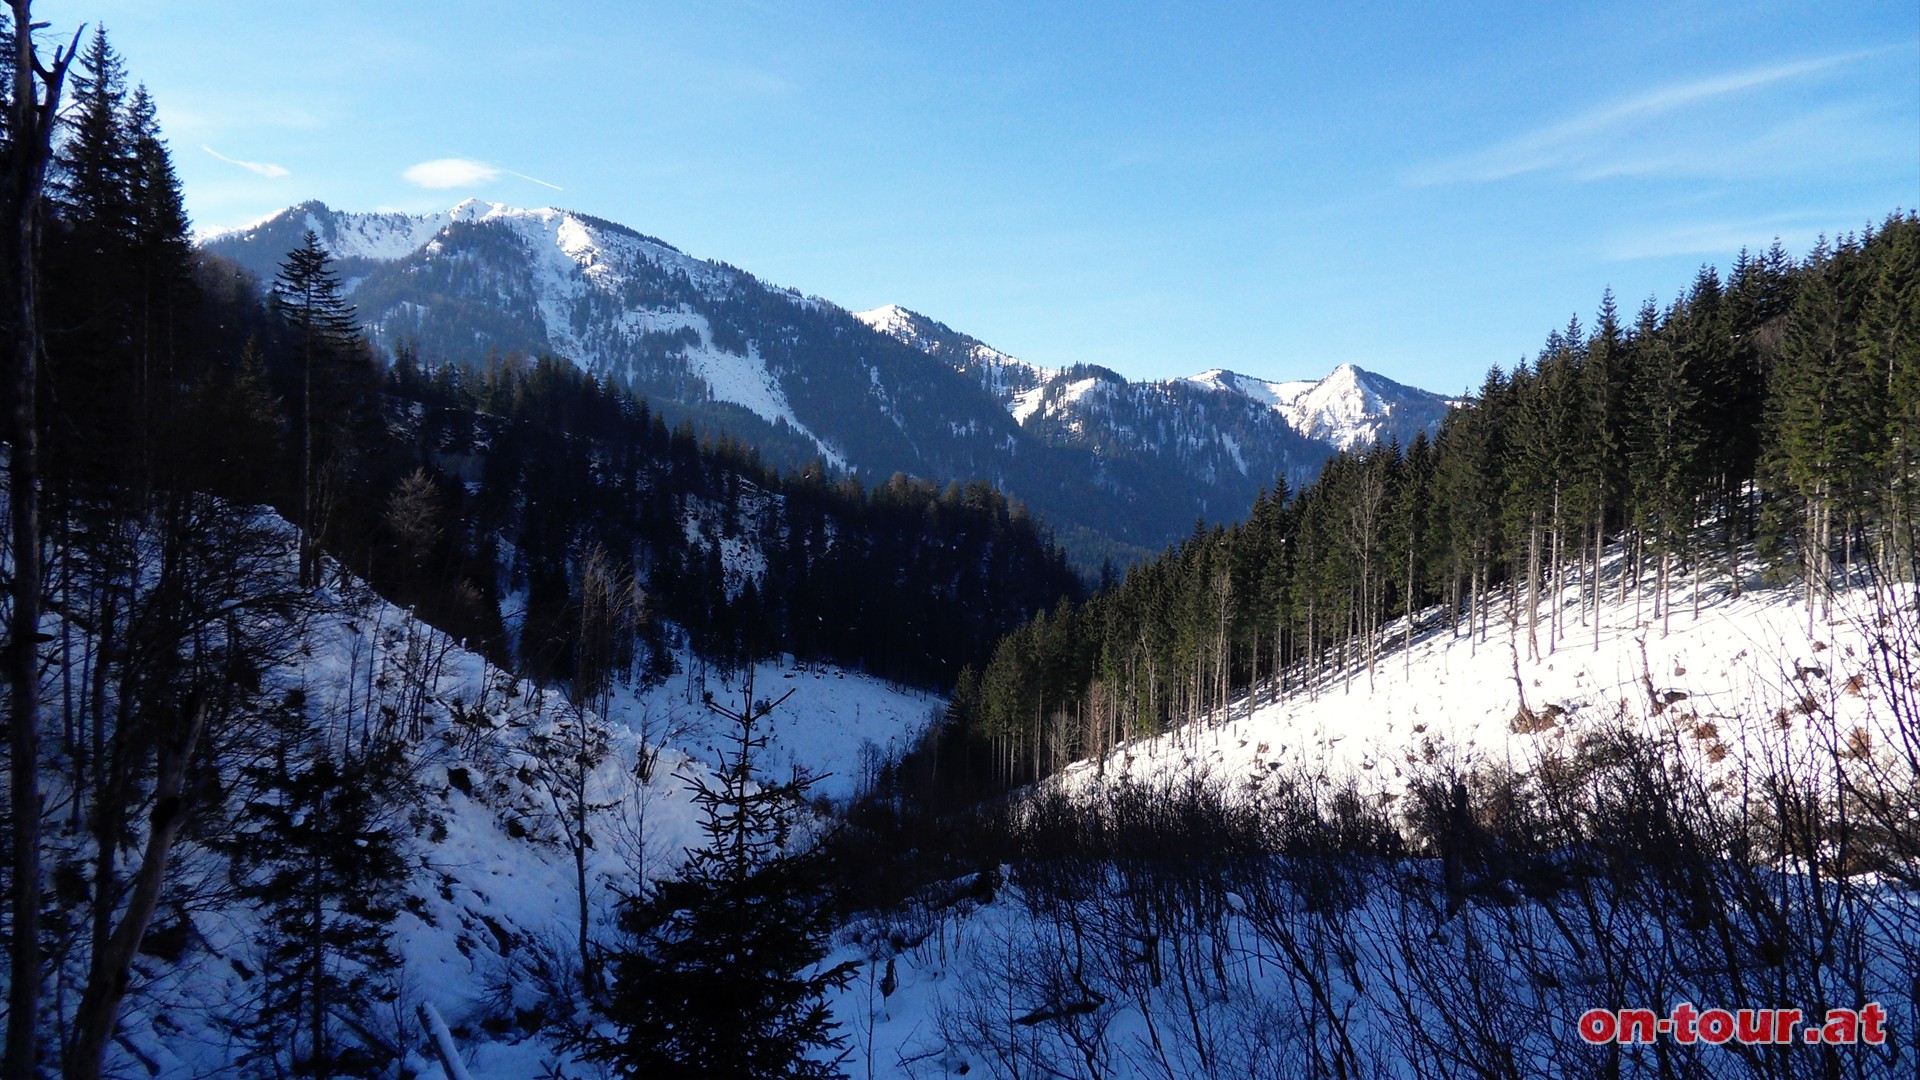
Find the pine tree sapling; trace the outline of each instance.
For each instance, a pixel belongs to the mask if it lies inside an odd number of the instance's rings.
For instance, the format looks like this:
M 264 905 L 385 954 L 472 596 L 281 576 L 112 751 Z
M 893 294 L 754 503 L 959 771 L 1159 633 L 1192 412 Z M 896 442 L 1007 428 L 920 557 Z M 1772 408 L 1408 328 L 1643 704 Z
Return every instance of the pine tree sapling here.
M 336 1076 L 383 1075 L 377 1054 L 340 1034 L 337 1015 L 362 1013 L 370 1002 L 394 1000 L 392 974 L 399 962 L 390 945 L 399 884 L 407 874 L 381 793 L 398 786 L 399 751 L 388 744 L 344 758 L 317 744 L 303 753 L 247 770 L 266 796 L 250 803 L 246 815 L 254 824 L 242 856 L 257 868 L 244 893 L 264 911 L 268 936 L 264 944 L 266 979 L 255 1039 L 271 1070 L 289 1066 L 303 1075 Z
M 590 1041 L 590 1052 L 631 1077 L 821 1078 L 842 1076 L 837 1061 L 811 1056 L 844 1046 L 824 1000 L 826 992 L 846 986 L 855 968 L 850 962 L 819 970 L 832 920 L 824 852 L 819 844 L 794 839 L 800 801 L 813 781 L 804 778 L 776 786 L 757 786 L 750 775 L 752 755 L 766 743 L 753 726 L 787 698 L 755 702 L 750 672 L 738 711 L 707 700 L 708 709 L 735 725 L 734 742 L 717 781 L 695 780 L 692 793 L 704 816 L 705 845 L 692 852 L 677 877 L 626 903 L 620 918 L 634 945 L 614 961 L 614 983 L 607 1013 L 619 1034 Z

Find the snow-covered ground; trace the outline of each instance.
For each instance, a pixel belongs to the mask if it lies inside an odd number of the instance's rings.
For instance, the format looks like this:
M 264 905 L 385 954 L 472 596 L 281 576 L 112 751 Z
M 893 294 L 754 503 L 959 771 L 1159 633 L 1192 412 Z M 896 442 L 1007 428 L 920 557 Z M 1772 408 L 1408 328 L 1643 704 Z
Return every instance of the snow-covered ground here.
M 772 782 L 783 782 L 800 771 L 815 778 L 812 794 L 845 804 L 882 762 L 899 758 L 944 706 L 944 699 L 921 692 L 895 688 L 879 680 L 826 665 L 796 663 L 789 658 L 754 665 L 754 698 L 775 702 L 792 692 L 763 722 L 768 745 L 756 760 L 756 771 Z M 727 725 L 702 706 L 702 696 L 711 693 L 716 703 L 738 709 L 745 679 L 739 674 L 702 673 L 699 660 L 681 654 L 682 672 L 653 688 L 619 687 L 608 711 L 609 723 L 633 732 L 648 732 L 650 740 L 711 766 L 723 749 Z
M 1396 795 L 1416 766 L 1437 761 L 1460 766 L 1499 765 L 1525 772 L 1545 756 L 1566 756 L 1584 735 L 1623 720 L 1680 747 L 1692 762 L 1714 776 L 1729 777 L 1828 745 L 1836 728 L 1844 737 L 1861 727 L 1882 753 L 1894 746 L 1889 717 L 1868 692 L 1868 641 L 1879 615 L 1871 590 L 1841 593 L 1830 616 L 1809 620 L 1798 589 L 1756 588 L 1736 598 L 1718 584 L 1702 591 L 1697 617 L 1690 591 L 1678 586 L 1664 631 L 1645 596 L 1622 600 L 1611 585 L 1595 626 L 1571 587 L 1564 598 L 1560 634 L 1550 632 L 1546 607 L 1534 635 L 1539 658 L 1530 660 L 1525 624 L 1511 625 L 1499 600 L 1486 632 L 1469 636 L 1444 626 L 1416 634 L 1411 652 L 1398 649 L 1399 627 L 1393 627 L 1371 675 L 1359 662 L 1273 700 L 1270 687 L 1193 727 L 1118 749 L 1103 762 L 1082 762 L 1067 770 L 1062 782 L 1081 790 L 1115 774 L 1148 781 L 1201 773 L 1240 781 L 1281 775 L 1332 784 L 1353 779 L 1364 794 Z M 1832 718 L 1827 724 L 1808 724 L 1801 705 L 1811 695 Z M 1536 721 L 1517 723 L 1523 698 Z
M 417 830 L 402 832 L 401 853 L 413 871 L 401 885 L 403 907 L 393 927 L 398 1003 L 370 1008 L 360 1022 L 409 1052 L 413 1075 L 438 1076 L 426 1058 L 414 1007 L 429 1002 L 449 1023 L 474 1076 L 504 1079 L 542 1076 L 559 1063 L 573 1076 L 596 1075 L 552 1044 L 554 1013 L 578 1007 L 567 974 L 578 964 L 578 890 L 554 798 L 553 763 L 569 753 L 541 747 L 583 724 L 599 747 L 587 784 L 592 844 L 586 858 L 591 937 L 613 941 L 616 902 L 645 878 L 669 876 L 702 835 L 689 787 L 720 763 L 723 730 L 702 705 L 703 695 L 737 706 L 744 680 L 706 673 L 691 656 L 675 657 L 684 670 L 661 686 L 618 688 L 604 720 L 498 669 L 353 582 L 325 591 L 295 660 L 266 674 L 271 686 L 301 695 L 306 716 L 332 740 L 349 739 L 391 709 L 414 728 L 407 769 L 418 783 Z M 188 842 L 177 852 L 174 899 L 164 902 L 159 923 L 187 922 L 187 951 L 179 963 L 141 956 L 114 1059 L 121 1074 L 179 1078 L 231 1075 L 264 957 L 260 916 L 216 886 L 228 873 L 224 856 Z M 802 770 L 822 778 L 814 794 L 845 802 L 883 759 L 908 745 L 943 702 L 841 670 L 786 661 L 755 667 L 755 698 L 784 700 L 764 723 L 770 741 L 755 770 L 776 782 Z
M 1878 610 L 1868 590 L 1842 593 L 1832 616 L 1809 620 L 1796 590 L 1758 589 L 1743 595 L 1677 596 L 1668 632 L 1643 623 L 1651 609 L 1610 589 L 1595 638 L 1570 591 L 1557 643 L 1541 623 L 1539 659 L 1499 616 L 1483 638 L 1427 629 L 1406 654 L 1390 647 L 1378 659 L 1273 700 L 1242 701 L 1201 726 L 1122 748 L 1104 763 L 1075 766 L 1056 783 L 1087 797 L 1127 780 L 1163 788 L 1203 774 L 1251 796 L 1280 779 L 1394 797 L 1423 765 L 1529 765 L 1572 749 L 1583 733 L 1623 720 L 1665 739 L 1710 775 L 1734 784 L 1744 764 L 1833 757 L 1835 738 L 1868 755 L 1896 746 L 1866 662 Z M 1351 1010 L 1368 1061 L 1395 1061 L 1388 1020 L 1368 1020 L 1382 990 L 1409 987 L 1405 894 L 1381 884 L 1349 919 L 1353 934 L 1306 968 L 1275 951 L 1276 927 L 1332 933 L 1274 896 L 1228 892 L 1211 933 L 1219 968 L 1139 985 L 1119 886 L 1086 902 L 1084 917 L 1101 949 L 1083 970 L 1089 995 L 1048 980 L 1073 967 L 1080 919 L 1011 875 L 986 890 L 955 883 L 927 903 L 867 917 L 842 930 L 830 961 L 857 960 L 859 975 L 832 1003 L 848 1041 L 850 1077 L 1007 1076 L 1030 1050 L 1077 1076 L 1217 1075 L 1294 1060 L 1315 1038 L 1309 987 Z M 554 822 L 538 744 L 583 718 L 561 698 L 518 681 L 364 591 L 344 586 L 309 631 L 306 657 L 268 677 L 304 694 L 314 718 L 373 716 L 395 688 L 416 687 L 422 728 L 412 763 L 430 826 L 403 846 L 414 867 L 394 934 L 401 1000 L 370 1021 L 409 1051 L 417 1075 L 437 1078 L 412 1008 L 426 1001 L 445 1017 L 474 1077 L 600 1076 L 554 1044 L 552 1011 L 578 1006 L 567 984 L 579 930 L 573 863 Z M 701 701 L 737 702 L 745 687 L 680 655 L 681 672 L 658 687 L 618 689 L 604 719 L 605 752 L 591 772 L 594 844 L 587 857 L 591 936 L 609 942 L 616 899 L 645 877 L 668 875 L 700 834 L 687 786 L 720 760 L 723 733 Z M 239 1050 L 231 1022 L 262 967 L 258 919 L 233 903 L 192 906 L 188 963 L 142 957 L 118 1052 L 122 1072 L 174 1078 L 222 1075 Z M 835 669 L 777 661 L 754 667 L 754 697 L 778 700 L 760 770 L 774 781 L 801 770 L 824 778 L 816 792 L 843 802 L 882 760 L 903 750 L 943 703 Z M 222 873 L 219 855 L 188 846 L 181 879 L 214 880 Z M 1561 1045 L 1539 1030 L 1526 1035 L 1533 1063 L 1550 1068 Z M 1516 933 L 1498 912 L 1471 912 L 1448 935 L 1483 917 L 1488 938 Z M 1181 986 L 1202 986 L 1206 1000 L 1178 999 Z M 1522 693 L 1535 722 L 1517 724 Z
M 859 962 L 859 975 L 835 1002 L 849 1039 L 851 1077 L 1297 1075 L 1335 1075 L 1323 1054 L 1348 1053 L 1360 1076 L 1446 1075 L 1445 1054 L 1417 1074 L 1410 1063 L 1431 1050 L 1408 1032 L 1430 1022 L 1442 1041 L 1469 1037 L 1440 1027 L 1468 1006 L 1450 995 L 1480 993 L 1503 1006 L 1473 1019 L 1527 1076 L 1592 1066 L 1573 1034 L 1575 1017 L 1608 990 L 1583 981 L 1591 957 L 1578 912 L 1548 916 L 1546 905 L 1472 904 L 1453 922 L 1441 917 L 1439 867 L 1421 862 L 1364 867 L 1357 901 L 1332 913 L 1303 908 L 1301 894 L 1218 880 L 1206 883 L 1217 910 L 1162 912 L 1158 928 L 1113 867 L 1075 901 L 1020 887 L 1010 868 L 989 899 L 957 882 L 946 894 L 848 927 L 833 959 Z M 1173 792 L 1194 781 L 1216 784 L 1233 798 L 1260 799 L 1284 787 L 1328 794 L 1351 781 L 1358 793 L 1391 806 L 1421 770 L 1502 766 L 1525 772 L 1547 757 L 1572 754 L 1583 736 L 1624 722 L 1664 742 L 1726 798 L 1767 771 L 1819 777 L 1841 756 L 1886 761 L 1901 745 L 1867 652 L 1887 610 L 1910 620 L 1911 587 L 1883 595 L 1851 589 L 1810 623 L 1798 589 L 1703 592 L 1696 618 L 1691 595 L 1680 593 L 1665 633 L 1644 600 L 1609 590 L 1596 637 L 1569 590 L 1564 634 L 1552 649 L 1544 621 L 1533 660 L 1521 632 L 1498 617 L 1480 639 L 1437 628 L 1416 637 L 1410 654 L 1388 647 L 1370 678 L 1364 665 L 1256 704 L 1245 699 L 1200 726 L 1121 748 L 1103 763 L 1081 763 L 1049 783 L 1077 799 L 1096 801 L 1123 785 Z M 1892 889 L 1854 909 L 1859 987 L 1825 986 L 1844 1005 L 1863 992 L 1904 1010 L 1920 912 L 1913 895 Z M 1697 943 L 1644 915 L 1612 910 L 1600 916 L 1627 955 L 1684 954 Z M 1682 972 L 1660 992 L 1727 992 L 1708 975 Z M 1542 956 L 1557 957 L 1565 983 L 1527 984 Z M 1142 954 L 1164 953 L 1165 981 L 1140 975 Z M 1789 912 L 1801 879 L 1784 873 L 1773 886 Z M 1643 989 L 1648 1008 L 1676 1004 Z M 1865 1061 L 1868 1074 L 1888 1062 L 1883 1052 Z M 1332 1047 L 1335 1026 L 1352 1045 Z

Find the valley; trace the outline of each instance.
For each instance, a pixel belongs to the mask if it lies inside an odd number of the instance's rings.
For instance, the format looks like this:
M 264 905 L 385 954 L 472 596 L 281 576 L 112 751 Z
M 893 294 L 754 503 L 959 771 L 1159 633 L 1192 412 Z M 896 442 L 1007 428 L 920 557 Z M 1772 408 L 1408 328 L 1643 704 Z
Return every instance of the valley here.
M 10 348 L 0 431 L 6 790 L 0 800 L 5 1077 L 437 1080 L 1109 1078 L 1863 1080 L 1912 1074 L 1920 1045 L 1920 214 L 1904 208 L 1792 249 L 1753 230 L 1795 215 L 1662 233 L 1705 261 L 1630 310 L 1604 285 L 1516 360 L 1489 354 L 1470 392 L 1432 393 L 1352 362 L 1380 341 L 1444 384 L 1455 336 L 1532 309 L 1521 283 L 1605 239 L 1529 226 L 1522 251 L 1476 236 L 1434 267 L 1398 208 L 1418 206 L 1462 237 L 1481 189 L 1503 221 L 1517 192 L 1655 181 L 1659 156 L 1561 162 L 1566 146 L 1804 80 L 1835 85 L 1894 46 L 1678 85 L 1409 172 L 1403 146 L 1366 191 L 1333 174 L 1367 139 L 1271 143 L 1250 186 L 1225 176 L 1275 117 L 1238 107 L 1218 130 L 1133 123 L 1103 151 L 1091 123 L 1052 125 L 1011 174 L 974 159 L 1053 106 L 1068 52 L 930 89 L 917 65 L 858 35 L 777 74 L 655 47 L 686 28 L 611 5 L 509 24 L 435 6 L 435 32 L 382 37 L 399 12 L 278 10 L 271 33 L 339 17 L 354 29 L 311 100 L 250 86 L 294 168 L 213 148 L 258 123 L 229 84 L 160 105 L 98 24 L 55 28 L 8 0 L 0 62 L 0 331 Z M 849 308 L 587 212 L 494 200 L 505 189 L 631 212 L 644 186 L 665 223 L 781 221 L 747 156 L 778 144 L 777 180 L 822 201 L 761 255 L 1021 326 L 1066 361 L 872 297 Z M 470 112 L 492 138 L 549 130 L 572 175 L 444 156 L 404 168 L 401 210 L 366 163 L 450 140 Z M 430 118 L 397 95 L 339 125 L 352 87 L 436 57 L 442 35 L 495 85 Z M 1191 100 L 1146 78 L 1179 35 L 1164 27 L 1100 58 L 1125 76 L 1098 95 L 1098 119 L 1137 92 L 1174 116 Z M 970 223 L 925 271 L 890 187 Z M 1358 263 L 1278 229 L 1287 213 L 1330 235 L 1359 208 L 1385 221 Z M 941 133 L 865 121 L 900 97 L 988 111 Z M 246 186 L 189 186 L 161 121 Z M 879 63 L 851 110 L 817 108 L 824 85 Z M 1404 110 L 1435 95 L 1393 69 L 1365 79 Z M 1331 188 L 1279 205 L 1262 193 L 1320 169 Z M 510 111 L 505 85 L 536 97 L 563 83 L 567 109 Z M 200 197 L 250 225 L 195 232 Z M 564 141 L 577 112 L 628 136 Z M 1426 294 L 1450 297 L 1449 326 L 1430 326 Z M 1614 247 L 1607 273 L 1659 258 Z M 101 2 L 151 40 L 151 18 Z

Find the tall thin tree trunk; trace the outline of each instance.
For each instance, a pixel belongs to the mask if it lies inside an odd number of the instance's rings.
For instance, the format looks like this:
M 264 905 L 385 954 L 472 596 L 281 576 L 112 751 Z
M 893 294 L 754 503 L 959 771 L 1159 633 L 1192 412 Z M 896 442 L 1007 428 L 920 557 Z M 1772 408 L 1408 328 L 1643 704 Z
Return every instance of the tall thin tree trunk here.
M 1662 636 L 1670 632 L 1671 605 L 1670 590 L 1671 586 L 1672 554 L 1670 546 L 1664 545 L 1661 552 L 1657 586 L 1656 606 L 1661 620 Z
M 1469 569 L 1469 575 L 1467 613 L 1467 625 L 1470 657 L 1477 655 L 1477 633 L 1476 622 L 1478 618 L 1481 601 L 1479 579 L 1480 569 L 1476 561 Z
M 10 725 L 12 834 L 12 916 L 5 1074 L 23 1079 L 36 1074 L 38 1061 L 37 1028 L 41 979 L 39 947 L 40 865 L 39 719 L 38 664 L 41 583 L 37 419 L 38 360 L 41 348 L 37 301 L 37 223 L 64 77 L 79 42 L 78 30 L 69 49 L 55 53 L 51 67 L 40 65 L 32 40 L 31 0 L 11 0 L 15 50 L 8 201 L 13 295 L 13 406 L 11 419 L 8 494 L 13 563 L 5 667 L 11 698 Z
M 1403 639 L 1403 674 L 1410 674 L 1411 647 L 1415 614 L 1417 609 L 1415 571 L 1415 534 L 1410 528 L 1407 539 L 1408 555 L 1406 601 L 1406 621 Z
M 1598 653 L 1600 647 L 1601 619 L 1603 584 L 1601 577 L 1601 570 L 1604 553 L 1604 507 L 1596 511 L 1592 557 L 1592 583 L 1591 587 L 1593 607 L 1592 618 L 1593 650 Z
M 1561 514 L 1562 502 L 1560 484 L 1556 477 L 1554 491 L 1551 524 L 1551 541 L 1549 565 L 1549 653 L 1556 652 L 1563 624 L 1562 604 L 1563 586 L 1563 534 Z
M 1538 631 L 1541 577 L 1541 541 L 1539 517 L 1536 509 L 1530 520 L 1528 542 L 1527 579 L 1526 586 L 1527 624 L 1526 628 L 1529 659 L 1539 659 Z

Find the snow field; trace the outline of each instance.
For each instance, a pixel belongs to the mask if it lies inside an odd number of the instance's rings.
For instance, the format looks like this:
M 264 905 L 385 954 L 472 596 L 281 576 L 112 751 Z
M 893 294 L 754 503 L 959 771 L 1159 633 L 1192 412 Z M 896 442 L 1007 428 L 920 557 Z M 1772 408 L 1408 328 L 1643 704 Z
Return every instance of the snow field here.
M 1758 588 L 1734 598 L 1722 588 L 1703 589 L 1696 618 L 1690 592 L 1676 588 L 1669 630 L 1638 623 L 1653 610 L 1644 597 L 1621 600 L 1612 586 L 1599 612 L 1598 648 L 1591 623 L 1582 626 L 1576 589 L 1562 597 L 1565 628 L 1552 648 L 1545 608 L 1537 631 L 1538 659 L 1530 659 L 1525 626 L 1510 624 L 1498 598 L 1485 634 L 1457 635 L 1432 612 L 1409 652 L 1399 650 L 1400 628 L 1391 627 L 1373 674 L 1357 663 L 1273 700 L 1271 687 L 1189 727 L 1116 749 L 1102 762 L 1078 762 L 1061 779 L 1070 790 L 1087 790 L 1116 775 L 1147 782 L 1203 774 L 1251 784 L 1282 774 L 1325 784 L 1354 781 L 1363 793 L 1390 799 L 1404 793 L 1410 773 L 1424 764 L 1499 765 L 1523 772 L 1546 757 L 1568 755 L 1587 736 L 1622 722 L 1671 744 L 1714 781 L 1727 785 L 1765 765 L 1847 750 L 1885 755 L 1899 744 L 1889 711 L 1872 693 L 1869 647 L 1879 617 L 1875 594 L 1865 589 L 1844 591 L 1812 629 L 1797 589 Z M 1519 721 L 1522 693 L 1535 722 Z M 1912 605 L 1910 591 L 1890 603 Z

